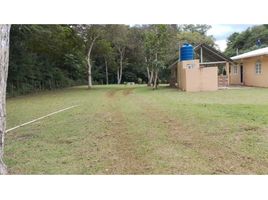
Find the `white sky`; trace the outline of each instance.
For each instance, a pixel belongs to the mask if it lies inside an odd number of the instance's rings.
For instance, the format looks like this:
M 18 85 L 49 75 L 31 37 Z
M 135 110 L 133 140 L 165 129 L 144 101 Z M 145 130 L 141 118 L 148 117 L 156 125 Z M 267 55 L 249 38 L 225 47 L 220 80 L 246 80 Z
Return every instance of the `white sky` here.
M 216 40 L 216 45 L 217 43 L 221 51 L 223 51 L 225 50 L 227 45 L 227 41 L 226 41 L 229 35 L 230 36 L 232 33 L 237 32 L 241 32 L 245 30 L 249 27 L 253 26 L 253 24 L 211 24 L 212 27 L 209 31 L 208 29 L 207 35 L 213 35 Z

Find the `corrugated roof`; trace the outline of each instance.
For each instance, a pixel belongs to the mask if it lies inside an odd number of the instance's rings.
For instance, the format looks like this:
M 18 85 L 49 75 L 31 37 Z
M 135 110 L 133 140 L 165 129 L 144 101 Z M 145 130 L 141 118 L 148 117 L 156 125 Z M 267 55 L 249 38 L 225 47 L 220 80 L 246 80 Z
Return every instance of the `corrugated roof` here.
M 233 62 L 233 60 L 226 56 L 222 53 L 214 48 L 206 44 L 202 43 L 202 44 L 197 45 L 194 49 L 197 54 L 199 54 L 200 49 L 203 48 L 203 57 L 207 58 L 208 60 L 212 62 L 213 61 L 220 61 Z
M 236 60 L 246 58 L 257 56 L 266 55 L 268 55 L 268 47 L 264 48 L 263 48 L 252 51 L 239 55 L 232 57 L 231 58 L 232 60 Z

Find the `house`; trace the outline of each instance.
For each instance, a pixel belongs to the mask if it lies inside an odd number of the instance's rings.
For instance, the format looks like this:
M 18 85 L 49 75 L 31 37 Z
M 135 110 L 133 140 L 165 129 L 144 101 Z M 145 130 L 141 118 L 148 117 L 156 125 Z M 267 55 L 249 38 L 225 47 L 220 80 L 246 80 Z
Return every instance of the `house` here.
M 230 83 L 236 85 L 256 86 L 261 87 L 268 87 L 268 47 L 264 48 L 263 48 L 252 51 L 239 55 L 232 57 L 231 59 L 235 61 L 235 64 L 231 65 L 230 76 Z
M 229 66 L 234 63 L 232 60 L 217 50 L 205 44 L 199 44 L 194 49 L 194 59 L 192 60 L 181 61 L 177 61 L 171 65 L 171 74 L 170 85 L 178 88 L 184 91 L 214 91 L 221 87 L 226 87 L 230 84 L 229 71 Z

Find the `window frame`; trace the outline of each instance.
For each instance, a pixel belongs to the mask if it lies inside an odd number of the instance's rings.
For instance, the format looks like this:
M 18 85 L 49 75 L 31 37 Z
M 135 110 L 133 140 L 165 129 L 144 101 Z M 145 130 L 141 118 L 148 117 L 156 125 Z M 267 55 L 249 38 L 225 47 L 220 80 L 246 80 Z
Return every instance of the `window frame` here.
M 238 73 L 238 65 L 234 65 L 233 72 L 233 74 L 237 75 Z
M 262 65 L 260 61 L 257 61 L 255 64 L 255 74 L 257 75 L 261 75 L 262 73 Z

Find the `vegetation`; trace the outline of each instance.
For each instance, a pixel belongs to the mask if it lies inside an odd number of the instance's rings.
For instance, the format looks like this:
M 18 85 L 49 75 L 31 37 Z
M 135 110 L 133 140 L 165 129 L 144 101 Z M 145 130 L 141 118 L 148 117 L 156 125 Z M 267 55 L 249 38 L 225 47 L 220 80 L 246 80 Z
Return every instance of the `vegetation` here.
M 84 77 L 85 70 L 84 49 L 82 41 L 70 27 L 65 25 L 11 25 L 10 44 L 10 62 L 7 87 L 8 96 L 9 95 L 23 94 L 39 90 L 51 89 L 69 86 L 84 83 L 85 75 Z
M 180 45 L 185 42 L 188 42 L 194 46 L 200 44 L 200 43 L 204 43 L 208 45 L 213 47 L 218 48 L 218 47 L 214 42 L 215 38 L 214 40 L 213 36 L 207 36 L 207 32 L 211 27 L 210 25 L 200 24 L 199 25 L 187 24 L 188 25 L 183 25 L 179 26 L 180 34 L 177 35 L 177 39 L 179 43 L 180 41 Z
M 205 34 L 210 27 L 206 25 L 190 25 L 186 26 L 168 25 L 144 25 L 140 26 L 114 25 L 12 25 L 10 39 L 10 63 L 7 90 L 8 96 L 14 96 L 20 94 L 32 93 L 36 91 L 53 89 L 88 83 L 89 88 L 94 84 L 133 82 L 140 83 L 145 83 L 152 78 L 158 79 L 158 82 L 168 82 L 169 75 L 167 67 L 175 61 L 178 57 L 178 46 L 187 41 L 193 44 L 200 42 L 204 42 L 212 46 L 215 45 L 213 38 Z M 150 76 L 153 68 L 157 69 L 157 75 Z M 155 58 L 156 52 L 163 52 L 158 54 L 158 59 Z M 147 73 L 147 68 L 149 68 L 150 74 Z
M 156 92 L 145 86 L 108 86 L 96 86 L 88 92 L 87 87 L 76 87 L 7 99 L 7 124 L 9 128 L 66 107 L 79 104 L 79 107 L 57 114 L 27 126 L 9 132 L 6 136 L 5 161 L 11 174 L 268 174 L 267 124 L 268 120 L 268 89 L 254 88 L 235 90 L 220 90 L 215 92 L 187 93 L 161 86 Z
M 228 56 L 233 56 L 237 55 L 237 51 L 240 54 L 245 53 L 249 51 L 255 50 L 259 48 L 266 47 L 268 46 L 268 25 L 258 25 L 250 28 L 240 33 L 234 32 L 236 33 L 234 33 L 228 37 L 227 46 L 225 53 Z
M 175 49 L 171 47 L 175 47 L 174 42 L 176 38 L 173 38 L 173 34 L 174 32 L 172 28 L 165 25 L 152 25 L 145 33 L 144 45 L 146 54 L 145 55 L 145 59 L 147 66 L 148 76 L 149 78 L 148 85 L 152 85 L 153 82 L 153 85 L 154 89 L 157 89 L 157 84 L 159 72 L 162 69 L 166 68 L 167 66 L 166 64 L 173 59 L 175 59 L 174 55 Z

